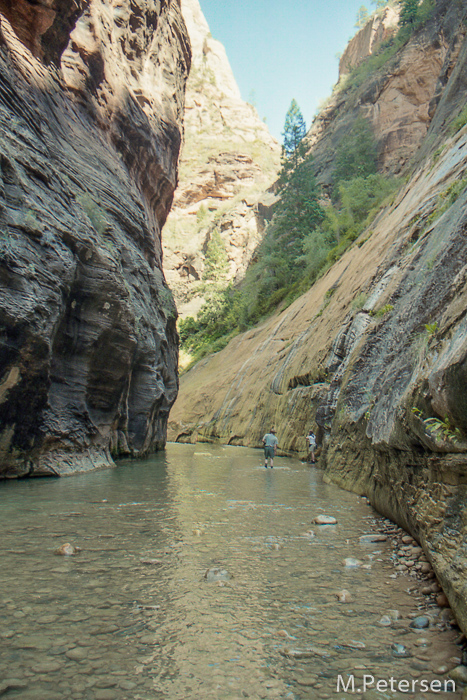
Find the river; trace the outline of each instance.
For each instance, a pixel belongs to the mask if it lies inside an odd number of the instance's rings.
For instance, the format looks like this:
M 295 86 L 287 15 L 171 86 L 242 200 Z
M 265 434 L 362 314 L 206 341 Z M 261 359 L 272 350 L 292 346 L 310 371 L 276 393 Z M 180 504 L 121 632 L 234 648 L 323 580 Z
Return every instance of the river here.
M 454 666 L 461 652 L 454 642 L 460 631 L 442 623 L 440 610 L 418 591 L 423 582 L 394 570 L 391 542 L 361 543 L 360 535 L 380 532 L 389 525 L 362 499 L 323 482 L 321 472 L 294 459 L 276 458 L 275 469 L 264 470 L 261 451 L 236 447 L 168 444 L 167 450 L 144 462 L 124 461 L 117 468 L 64 478 L 13 481 L 0 483 L 2 550 L 0 695 L 21 700 L 197 700 L 360 698 L 385 697 L 387 693 L 374 695 L 375 682 L 406 681 L 419 692 L 422 680 L 444 682 L 439 666 Z M 421 631 L 409 627 L 414 616 L 422 613 L 430 618 L 430 627 Z M 337 525 L 315 525 L 312 520 L 321 513 L 337 518 Z M 54 552 L 67 542 L 81 550 L 72 556 L 59 556 Z M 414 697 L 459 697 L 458 693 L 418 694 Z M 361 562 L 353 568 L 343 564 L 349 556 Z

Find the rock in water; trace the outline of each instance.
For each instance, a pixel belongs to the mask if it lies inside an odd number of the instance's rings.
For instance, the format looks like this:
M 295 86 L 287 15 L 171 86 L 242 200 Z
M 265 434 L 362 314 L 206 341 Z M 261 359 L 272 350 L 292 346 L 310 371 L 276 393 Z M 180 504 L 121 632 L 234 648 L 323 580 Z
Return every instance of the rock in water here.
M 75 546 L 70 543 L 63 543 L 55 552 L 56 555 L 65 556 L 73 556 L 77 554 L 81 551 L 81 548 Z
M 0 98 L 0 128 L 2 135 L 0 206 L 0 311 L 2 320 L 1 363 L 0 476 L 68 473 L 113 465 L 111 455 L 141 455 L 164 446 L 168 413 L 178 391 L 176 309 L 162 272 L 161 234 L 175 191 L 184 104 L 184 89 L 191 58 L 188 39 L 178 1 L 122 0 L 104 12 L 100 0 L 83 3 L 66 0 L 43 3 L 21 3 L 0 2 L 0 11 L 9 17 L 1 23 L 0 75 L 3 88 Z M 27 5 L 27 12 L 14 12 L 17 4 Z
M 398 643 L 393 643 L 391 646 L 391 652 L 394 657 L 399 658 L 408 658 L 412 656 L 411 652 L 402 644 Z
M 313 522 L 318 525 L 333 525 L 337 524 L 337 520 L 335 517 L 326 515 L 319 515 L 314 518 Z
M 344 559 L 343 564 L 346 568 L 356 568 L 361 567 L 362 563 L 361 561 L 357 559 L 352 557 L 347 557 L 349 558 Z
M 424 616 L 416 616 L 418 617 L 414 618 L 410 624 L 411 629 L 412 628 L 419 629 L 424 629 L 429 627 L 430 625 L 430 621 L 428 617 Z
M 204 577 L 208 582 L 227 581 L 232 578 L 228 571 L 222 568 L 210 568 L 205 572 Z

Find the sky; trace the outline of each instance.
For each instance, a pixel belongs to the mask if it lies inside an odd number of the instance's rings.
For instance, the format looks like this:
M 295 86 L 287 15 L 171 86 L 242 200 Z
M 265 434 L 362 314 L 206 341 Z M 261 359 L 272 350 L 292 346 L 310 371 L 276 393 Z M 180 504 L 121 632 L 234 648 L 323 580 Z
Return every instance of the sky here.
M 224 45 L 243 99 L 254 104 L 261 118 L 265 118 L 271 134 L 281 143 L 285 116 L 292 100 L 296 99 L 308 127 L 323 101 L 329 97 L 338 78 L 338 60 L 335 55 L 343 52 L 349 40 L 356 32 L 355 24 L 358 11 L 363 3 L 371 13 L 375 6 L 363 0 L 227 0 L 200 0 L 201 8 L 209 25 L 212 36 Z

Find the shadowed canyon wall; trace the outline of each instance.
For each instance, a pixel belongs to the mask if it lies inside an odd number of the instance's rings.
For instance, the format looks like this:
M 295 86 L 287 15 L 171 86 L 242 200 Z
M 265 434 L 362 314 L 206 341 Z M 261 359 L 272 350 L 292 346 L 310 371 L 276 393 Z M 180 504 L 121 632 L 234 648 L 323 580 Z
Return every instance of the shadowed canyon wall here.
M 169 211 L 177 181 L 177 161 L 181 142 L 185 84 L 192 54 L 177 0 L 125 0 L 111 4 L 98 0 L 87 3 L 63 0 L 41 2 L 0 0 L 0 121 L 1 125 L 0 192 L 0 475 L 61 474 L 112 464 L 112 455 L 144 453 L 164 446 L 168 412 L 178 392 L 176 309 L 162 272 L 160 232 Z
M 369 497 L 376 508 L 411 532 L 426 550 L 463 629 L 467 630 L 466 490 L 467 486 L 467 375 L 467 269 L 465 260 L 467 220 L 467 126 L 452 129 L 453 121 L 465 105 L 467 62 L 465 31 L 466 4 L 437 1 L 435 16 L 383 65 L 363 76 L 359 84 L 348 82 L 335 91 L 326 109 L 318 116 L 307 137 L 322 185 L 330 184 L 336 145 L 359 115 L 370 120 L 378 143 L 380 171 L 405 174 L 405 183 L 362 234 L 304 296 L 257 327 L 235 338 L 223 351 L 202 360 L 181 378 L 181 391 L 170 418 L 169 438 L 184 441 L 216 441 L 260 447 L 263 432 L 275 425 L 283 453 L 305 455 L 305 433 L 314 426 L 321 446 L 319 466 L 325 469 L 325 478 Z

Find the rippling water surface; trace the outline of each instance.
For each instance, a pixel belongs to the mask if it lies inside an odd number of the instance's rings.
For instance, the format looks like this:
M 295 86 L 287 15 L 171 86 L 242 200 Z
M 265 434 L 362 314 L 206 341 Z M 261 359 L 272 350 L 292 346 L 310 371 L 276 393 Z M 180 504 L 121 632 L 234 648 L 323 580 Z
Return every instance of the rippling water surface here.
M 362 499 L 322 482 L 321 473 L 295 460 L 277 458 L 274 470 L 263 469 L 261 451 L 234 447 L 168 445 L 167 451 L 145 462 L 123 462 L 115 469 L 67 478 L 10 482 L 0 484 L 2 553 L 0 695 L 21 700 L 60 700 L 65 697 L 87 700 L 186 700 L 260 698 L 358 698 L 363 674 L 402 679 L 440 678 L 432 669 L 460 651 L 452 644 L 456 634 L 436 627 L 420 632 L 410 629 L 408 615 L 416 609 L 418 599 L 406 591 L 414 583 L 404 575 L 394 580 L 388 543 L 359 544 L 359 535 L 374 532 L 379 519 Z M 355 692 L 336 692 L 338 675 L 355 675 Z M 336 526 L 312 526 L 312 519 L 321 512 L 338 518 Z M 82 550 L 77 556 L 61 557 L 53 553 L 67 541 Z M 378 624 L 382 616 L 396 609 L 402 618 L 389 627 Z M 390 647 L 393 643 L 401 643 L 413 656 L 395 659 Z M 350 570 L 341 563 L 347 557 L 358 557 L 365 565 Z M 350 591 L 352 602 L 340 603 L 334 595 L 343 589 Z

